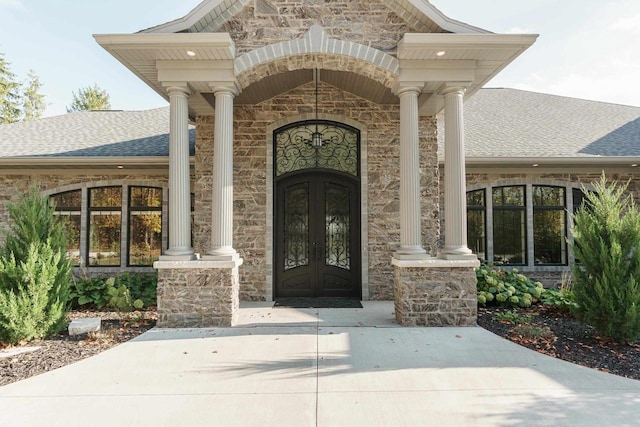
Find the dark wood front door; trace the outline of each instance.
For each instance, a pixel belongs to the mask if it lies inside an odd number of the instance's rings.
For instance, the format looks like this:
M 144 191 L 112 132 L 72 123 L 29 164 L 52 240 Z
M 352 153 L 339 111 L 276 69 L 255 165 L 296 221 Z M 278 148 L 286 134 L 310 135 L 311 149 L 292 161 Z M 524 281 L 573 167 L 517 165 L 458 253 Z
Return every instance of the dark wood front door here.
M 360 208 L 358 180 L 344 174 L 305 170 L 282 179 L 276 182 L 275 276 L 277 297 L 361 297 L 360 268 Z

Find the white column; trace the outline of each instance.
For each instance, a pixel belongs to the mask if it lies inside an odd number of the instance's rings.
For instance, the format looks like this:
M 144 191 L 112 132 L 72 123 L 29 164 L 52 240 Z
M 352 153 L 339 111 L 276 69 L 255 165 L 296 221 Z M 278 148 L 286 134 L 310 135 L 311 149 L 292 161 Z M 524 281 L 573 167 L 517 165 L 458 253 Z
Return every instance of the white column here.
M 445 225 L 444 223 L 445 245 L 438 257 L 447 259 L 467 259 L 476 257 L 467 246 L 466 199 L 466 183 L 463 110 L 463 96 L 466 90 L 464 86 L 455 85 L 445 88 L 442 92 L 445 102 L 445 129 L 444 204 Z
M 220 260 L 233 260 L 239 257 L 233 246 L 233 99 L 236 91 L 229 87 L 214 87 L 215 101 L 214 148 L 212 195 L 212 221 L 211 225 L 212 233 L 211 247 L 207 252 L 207 259 Z
M 393 256 L 399 259 L 421 259 L 427 257 L 426 252 L 422 245 L 420 196 L 419 130 L 418 101 L 419 87 L 405 87 L 398 91 L 400 99 L 400 246 Z
M 191 244 L 191 220 L 189 142 L 188 115 L 188 100 L 189 90 L 186 86 L 172 86 L 167 88 L 170 98 L 170 127 L 169 150 L 169 247 L 161 259 L 180 260 L 187 260 L 196 259 Z

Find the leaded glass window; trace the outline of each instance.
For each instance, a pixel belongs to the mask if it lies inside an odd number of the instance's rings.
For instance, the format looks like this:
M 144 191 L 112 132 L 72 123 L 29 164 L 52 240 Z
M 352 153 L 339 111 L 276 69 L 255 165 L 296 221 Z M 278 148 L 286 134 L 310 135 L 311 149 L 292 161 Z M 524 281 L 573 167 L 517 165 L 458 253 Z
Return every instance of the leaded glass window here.
M 275 143 L 275 177 L 300 170 L 316 168 L 340 171 L 355 176 L 359 176 L 359 131 L 348 126 L 326 121 L 319 122 L 309 122 L 279 129 L 274 133 Z M 312 144 L 312 135 L 316 130 L 322 134 L 322 146 L 316 149 Z

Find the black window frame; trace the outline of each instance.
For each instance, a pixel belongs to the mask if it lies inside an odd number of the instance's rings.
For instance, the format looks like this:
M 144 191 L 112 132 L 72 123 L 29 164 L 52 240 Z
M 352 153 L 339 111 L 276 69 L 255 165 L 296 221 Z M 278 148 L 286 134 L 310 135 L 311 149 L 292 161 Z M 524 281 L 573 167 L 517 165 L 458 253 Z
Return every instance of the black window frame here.
M 536 184 L 532 186 L 532 230 L 533 234 L 532 238 L 534 259 L 533 260 L 534 266 L 564 266 L 568 265 L 568 256 L 569 258 L 567 243 L 568 224 L 567 211 L 567 188 L 563 186 L 551 185 L 540 185 Z M 535 222 L 536 213 L 541 211 L 559 211 L 563 213 L 564 227 L 564 233 L 561 240 L 562 247 L 561 252 L 564 256 L 564 261 L 557 263 L 537 263 L 535 238 L 536 228 L 536 220 Z M 562 196 L 563 200 L 561 205 L 542 205 L 536 204 L 536 188 L 550 188 L 562 190 Z
M 496 261 L 496 211 L 500 212 L 501 211 L 521 212 L 523 213 L 522 217 L 524 222 L 523 232 L 524 244 L 522 251 L 522 255 L 523 261 L 520 263 L 497 261 L 509 266 L 528 266 L 528 252 L 529 232 L 527 224 L 527 208 L 526 185 L 503 185 L 501 186 L 496 186 L 491 188 L 493 222 L 492 226 L 493 232 L 492 238 L 493 246 L 493 260 Z M 496 190 L 502 190 L 506 188 L 522 188 L 522 205 L 516 205 L 504 204 L 504 190 L 502 194 L 503 203 L 497 205 L 495 202 L 494 194 Z

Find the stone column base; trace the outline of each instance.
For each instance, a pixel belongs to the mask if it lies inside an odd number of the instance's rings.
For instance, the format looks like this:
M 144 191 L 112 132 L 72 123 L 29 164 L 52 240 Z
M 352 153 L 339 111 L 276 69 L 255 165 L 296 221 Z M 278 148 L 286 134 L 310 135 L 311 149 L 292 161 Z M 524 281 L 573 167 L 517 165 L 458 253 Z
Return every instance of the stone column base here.
M 477 326 L 477 281 L 474 268 L 480 265 L 477 260 L 444 260 L 432 258 L 427 260 L 414 261 L 393 259 L 392 263 L 395 268 L 395 314 L 397 322 L 403 326 Z
M 226 262 L 206 261 L 159 261 L 154 264 L 154 268 L 158 269 L 157 309 L 158 315 L 157 326 L 171 328 L 202 327 L 230 327 L 237 321 L 239 302 L 239 279 L 238 268 L 244 260 L 240 259 L 235 261 Z

